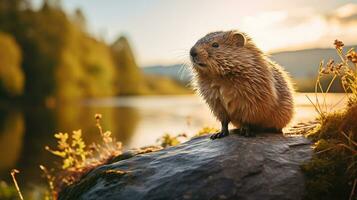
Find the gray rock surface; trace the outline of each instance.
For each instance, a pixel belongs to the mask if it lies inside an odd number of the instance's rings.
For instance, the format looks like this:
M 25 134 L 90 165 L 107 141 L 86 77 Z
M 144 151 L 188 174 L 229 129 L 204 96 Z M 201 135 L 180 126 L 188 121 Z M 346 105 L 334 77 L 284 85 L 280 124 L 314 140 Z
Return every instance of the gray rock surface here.
M 301 136 L 286 136 L 274 134 L 264 134 L 249 138 L 232 134 L 227 137 L 211 141 L 208 136 L 198 137 L 180 145 L 155 152 L 139 155 L 107 165 L 102 166 L 94 170 L 83 178 L 80 182 L 66 189 L 60 194 L 59 199 L 65 199 L 112 200 L 132 200 L 201 199 L 205 200 L 230 199 L 257 199 L 261 200 L 274 199 L 301 199 L 304 194 L 304 176 L 300 170 L 300 165 L 311 158 L 312 153 L 310 141 Z

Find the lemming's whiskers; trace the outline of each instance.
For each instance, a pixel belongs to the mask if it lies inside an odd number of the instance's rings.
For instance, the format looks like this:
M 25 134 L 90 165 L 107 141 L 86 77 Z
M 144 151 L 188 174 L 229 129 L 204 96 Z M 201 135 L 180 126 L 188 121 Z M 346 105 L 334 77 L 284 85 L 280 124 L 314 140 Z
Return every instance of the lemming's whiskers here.
M 184 77 L 186 74 L 190 74 L 190 70 L 188 70 L 189 67 L 193 67 L 192 66 L 189 59 L 188 50 L 185 49 L 177 50 L 178 54 L 177 56 L 180 61 L 180 69 L 179 67 L 178 75 L 180 80 L 184 80 Z

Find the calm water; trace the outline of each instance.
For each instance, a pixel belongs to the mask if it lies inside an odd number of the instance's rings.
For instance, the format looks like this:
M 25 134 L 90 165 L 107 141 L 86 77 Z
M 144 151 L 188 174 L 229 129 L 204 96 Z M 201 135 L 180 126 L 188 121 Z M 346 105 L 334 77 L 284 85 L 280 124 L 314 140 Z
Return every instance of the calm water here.
M 49 165 L 57 160 L 44 149 L 44 145 L 48 145 L 53 147 L 57 144 L 52 134 L 59 132 L 70 132 L 74 130 L 82 129 L 85 140 L 89 143 L 98 140 L 99 133 L 95 127 L 94 113 L 101 113 L 103 116 L 102 123 L 104 130 L 111 130 L 116 138 L 123 143 L 125 148 L 130 148 L 148 145 L 155 144 L 157 139 L 165 133 L 175 134 L 185 133 L 191 136 L 204 126 L 219 127 L 219 123 L 217 123 L 205 104 L 196 96 L 155 96 L 151 97 L 134 97 L 101 99 L 89 100 L 79 105 L 58 106 L 54 109 L 36 108 L 21 110 L 12 109 L 0 111 L 0 180 L 9 180 L 9 169 L 16 168 L 22 172 L 18 177 L 20 183 L 29 186 L 34 185 L 40 182 L 44 183 L 40 176 L 40 171 L 38 167 L 41 164 Z M 297 112 L 293 122 L 305 121 L 315 119 L 316 113 L 313 107 L 306 97 L 306 94 L 296 94 Z M 343 98 L 344 94 L 328 94 L 327 109 L 331 110 L 334 105 Z M 340 103 L 335 108 L 343 107 L 343 103 Z M 308 94 L 314 101 L 314 94 Z

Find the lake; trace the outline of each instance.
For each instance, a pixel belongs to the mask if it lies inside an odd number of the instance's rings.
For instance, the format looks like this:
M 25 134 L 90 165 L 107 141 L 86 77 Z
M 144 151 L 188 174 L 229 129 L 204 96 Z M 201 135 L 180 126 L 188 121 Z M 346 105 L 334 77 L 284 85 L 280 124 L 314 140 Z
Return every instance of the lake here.
M 35 108 L 18 109 L 13 108 L 0 111 L 0 180 L 10 181 L 9 171 L 13 168 L 18 168 L 21 172 L 17 177 L 21 185 L 32 187 L 39 183 L 45 184 L 38 166 L 42 163 L 49 167 L 55 162 L 60 162 L 56 158 L 44 149 L 45 146 L 56 147 L 56 141 L 53 137 L 53 133 L 64 132 L 70 132 L 74 130 L 82 129 L 84 138 L 88 144 L 99 139 L 99 133 L 95 126 L 94 114 L 99 113 L 103 115 L 102 124 L 104 130 L 110 130 L 117 139 L 123 143 L 125 149 L 156 144 L 159 137 L 166 133 L 174 135 L 182 133 L 193 135 L 204 126 L 219 128 L 219 124 L 199 97 L 192 95 L 188 96 L 156 96 L 134 97 L 124 97 L 87 100 L 80 104 L 74 105 L 57 105 L 55 109 Z M 297 110 L 293 123 L 312 120 L 318 115 L 306 96 L 307 95 L 315 102 L 315 94 L 305 94 L 300 93 L 295 95 Z M 344 98 L 344 94 L 327 94 L 326 109 L 330 111 L 342 107 L 347 98 Z M 323 95 L 318 95 L 321 102 Z M 342 102 L 336 105 L 342 98 Z

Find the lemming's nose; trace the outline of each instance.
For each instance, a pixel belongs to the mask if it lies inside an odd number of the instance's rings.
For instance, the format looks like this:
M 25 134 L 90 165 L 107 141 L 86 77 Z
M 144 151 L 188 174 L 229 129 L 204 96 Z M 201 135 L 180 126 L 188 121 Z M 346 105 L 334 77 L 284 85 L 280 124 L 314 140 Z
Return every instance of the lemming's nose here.
M 192 47 L 190 51 L 191 58 L 192 57 L 196 57 L 197 55 L 197 51 L 195 47 Z

